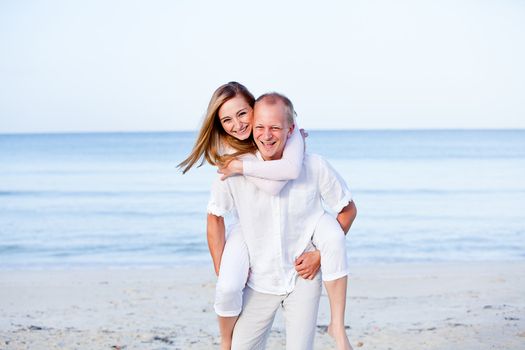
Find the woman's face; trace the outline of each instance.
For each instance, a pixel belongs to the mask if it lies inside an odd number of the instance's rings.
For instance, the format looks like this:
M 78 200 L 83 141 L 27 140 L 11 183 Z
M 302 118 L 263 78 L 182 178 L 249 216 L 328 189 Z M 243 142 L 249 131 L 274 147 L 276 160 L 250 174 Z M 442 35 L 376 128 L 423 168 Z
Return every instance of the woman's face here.
M 223 127 L 226 133 L 240 140 L 245 140 L 250 137 L 252 129 L 253 113 L 253 109 L 241 95 L 237 95 L 224 103 L 218 110 L 218 116 Z

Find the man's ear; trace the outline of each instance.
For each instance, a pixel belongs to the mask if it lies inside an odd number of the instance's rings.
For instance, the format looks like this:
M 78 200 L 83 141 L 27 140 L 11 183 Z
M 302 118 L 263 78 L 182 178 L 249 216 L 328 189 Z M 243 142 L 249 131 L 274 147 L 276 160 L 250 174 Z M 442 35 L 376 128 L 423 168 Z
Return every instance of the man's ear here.
M 292 124 L 289 128 L 288 135 L 287 133 L 287 138 L 289 138 L 292 134 L 295 128 L 295 124 L 296 123 Z

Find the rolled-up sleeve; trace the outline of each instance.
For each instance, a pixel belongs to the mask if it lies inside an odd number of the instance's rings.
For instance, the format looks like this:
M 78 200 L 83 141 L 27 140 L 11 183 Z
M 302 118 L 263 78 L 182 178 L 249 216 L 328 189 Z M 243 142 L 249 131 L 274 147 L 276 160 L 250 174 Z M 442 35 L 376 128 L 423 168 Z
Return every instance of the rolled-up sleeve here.
M 228 181 L 221 181 L 218 177 L 213 183 L 210 192 L 210 196 L 207 207 L 207 213 L 212 214 L 216 216 L 220 216 L 224 217 L 226 214 L 232 210 L 234 205 L 233 198 L 229 189 Z
M 342 178 L 328 162 L 319 156 L 319 187 L 321 196 L 325 204 L 336 213 L 338 213 L 353 200 L 351 192 Z

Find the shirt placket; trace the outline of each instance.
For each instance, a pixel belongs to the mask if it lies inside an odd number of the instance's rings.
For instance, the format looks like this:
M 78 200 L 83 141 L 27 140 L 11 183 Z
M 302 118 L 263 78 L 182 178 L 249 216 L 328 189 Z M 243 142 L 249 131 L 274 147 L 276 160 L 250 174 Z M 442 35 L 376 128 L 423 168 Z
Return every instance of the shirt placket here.
M 283 269 L 282 264 L 282 259 L 281 228 L 281 218 L 280 201 L 279 196 L 274 196 L 271 200 L 271 210 L 273 219 L 272 221 L 274 226 L 272 231 L 274 235 L 273 240 L 277 254 L 274 264 L 272 279 L 272 284 L 280 290 L 287 288 L 283 285 L 282 272 Z

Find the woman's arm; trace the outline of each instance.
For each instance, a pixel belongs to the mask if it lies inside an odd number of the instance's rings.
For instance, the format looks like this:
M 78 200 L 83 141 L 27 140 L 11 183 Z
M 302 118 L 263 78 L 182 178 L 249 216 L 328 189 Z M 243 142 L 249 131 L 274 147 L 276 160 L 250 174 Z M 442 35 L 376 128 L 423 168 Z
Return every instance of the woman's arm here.
M 287 183 L 288 181 L 269 180 L 257 177 L 249 176 L 245 175 L 246 179 L 252 183 L 261 190 L 273 196 L 278 195 L 282 189 Z M 258 159 L 256 155 L 249 153 L 250 154 L 245 154 L 239 157 L 242 159 L 241 163 L 244 161 L 251 161 L 256 162 L 265 163 L 265 161 Z M 223 180 L 228 177 L 223 175 L 220 180 Z M 221 169 L 217 172 L 221 173 Z
M 292 133 L 285 146 L 283 153 L 283 157 L 279 160 L 265 161 L 260 160 L 255 157 L 243 157 L 239 160 L 233 160 L 225 167 L 218 170 L 223 175 L 222 179 L 238 174 L 269 180 L 283 181 L 296 179 L 301 172 L 304 155 L 304 140 L 299 129 L 296 127 Z
M 224 219 L 222 216 L 218 216 L 211 214 L 207 214 L 207 238 L 209 250 L 211 255 L 216 275 L 220 274 L 219 273 L 220 264 L 225 244 L 225 230 Z
M 299 129 L 296 127 L 293 131 L 285 146 L 282 158 L 278 160 L 261 162 L 263 161 L 247 161 L 243 162 L 243 175 L 252 176 L 272 180 L 293 180 L 297 178 L 301 172 L 304 155 L 305 144 Z
M 282 189 L 287 183 L 287 181 L 278 181 L 268 180 L 260 178 L 250 176 L 246 176 L 246 179 L 250 181 L 260 189 L 265 192 L 273 196 L 279 194 Z M 250 153 L 246 153 L 239 156 L 240 160 L 234 159 L 228 163 L 227 167 L 220 168 L 216 171 L 222 175 L 220 180 L 224 180 L 228 177 L 241 173 L 243 172 L 232 172 L 231 169 L 233 169 L 232 164 L 240 163 L 242 168 L 243 160 L 250 160 L 258 162 L 265 162 L 258 158 L 255 154 Z M 232 148 L 225 148 L 224 152 L 230 154 L 236 151 Z
M 289 181 L 279 181 L 267 180 L 259 178 L 248 176 L 246 176 L 246 179 L 254 184 L 261 190 L 273 196 L 277 196 L 287 183 Z

